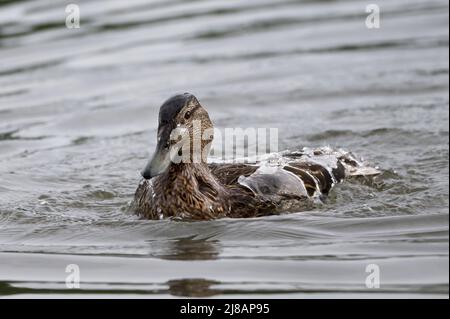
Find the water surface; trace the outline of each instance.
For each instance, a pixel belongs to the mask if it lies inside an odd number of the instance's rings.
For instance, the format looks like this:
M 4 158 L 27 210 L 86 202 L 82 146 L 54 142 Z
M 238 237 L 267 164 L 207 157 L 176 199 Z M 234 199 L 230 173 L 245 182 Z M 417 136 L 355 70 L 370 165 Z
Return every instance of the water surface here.
M 77 1 L 81 9 L 81 29 L 65 28 L 65 1 L 34 0 L 0 3 L 0 295 L 4 297 L 169 297 L 180 296 L 304 298 L 332 297 L 448 297 L 449 287 L 449 189 L 448 0 L 377 1 L 382 10 L 381 29 L 365 28 L 365 3 L 358 1 L 239 1 L 165 1 L 131 0 Z M 210 113 L 216 127 L 266 127 L 279 128 L 279 150 L 328 145 L 348 149 L 384 170 L 376 181 L 359 180 L 338 185 L 327 202 L 308 212 L 246 220 L 227 219 L 205 222 L 143 221 L 126 212 L 140 178 L 139 173 L 155 146 L 158 107 L 169 95 L 187 91 L 195 94 Z M 70 263 L 81 266 L 81 290 L 67 290 L 65 269 Z M 381 288 L 367 289 L 365 282 L 369 263 L 380 267 Z

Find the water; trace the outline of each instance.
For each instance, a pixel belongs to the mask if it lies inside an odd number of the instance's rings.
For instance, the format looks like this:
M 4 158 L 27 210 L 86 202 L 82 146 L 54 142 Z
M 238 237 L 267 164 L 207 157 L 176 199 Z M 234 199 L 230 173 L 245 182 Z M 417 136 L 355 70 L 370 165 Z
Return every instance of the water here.
M 175 1 L 80 1 L 81 29 L 65 29 L 65 1 L 37 0 L 33 1 L 10 1 L 0 4 L 0 295 L 6 297 L 162 297 L 187 296 L 238 297 L 448 297 L 449 289 L 449 99 L 448 2 L 444 0 L 377 1 L 382 11 L 380 30 L 365 28 L 365 3 L 358 1 Z M 279 127 L 279 150 L 326 146 L 347 148 L 383 170 L 383 174 L 374 182 L 363 180 L 338 185 L 327 202 L 309 212 L 244 220 L 227 219 L 205 222 L 144 221 L 125 213 L 139 181 L 139 174 L 155 146 L 156 115 L 161 102 L 176 92 L 193 92 L 207 109 L 217 127 Z M 81 290 L 68 290 L 65 284 L 68 264 L 78 264 L 81 272 Z M 380 270 L 380 289 L 366 288 L 366 266 L 376 263 Z

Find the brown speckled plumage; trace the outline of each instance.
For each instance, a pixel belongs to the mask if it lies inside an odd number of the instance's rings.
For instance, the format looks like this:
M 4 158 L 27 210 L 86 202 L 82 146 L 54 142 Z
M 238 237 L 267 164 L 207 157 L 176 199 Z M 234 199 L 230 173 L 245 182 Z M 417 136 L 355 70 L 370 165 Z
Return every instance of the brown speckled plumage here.
M 279 213 L 281 211 L 296 211 L 311 207 L 315 200 L 328 194 L 334 184 L 341 182 L 348 175 L 358 175 L 358 167 L 362 165 L 349 153 L 322 148 L 311 152 L 302 152 L 288 153 L 284 155 L 285 161 L 280 166 L 281 171 L 274 174 L 258 174 L 259 165 L 236 164 L 207 164 L 205 155 L 199 163 L 170 163 L 160 172 L 153 174 L 152 169 L 159 165 L 159 154 L 156 155 L 143 174 L 146 178 L 138 185 L 132 207 L 135 213 L 146 219 L 155 219 L 170 218 L 192 220 L 207 220 L 226 217 L 238 218 L 255 217 Z M 189 134 L 193 134 L 192 120 L 201 120 L 201 131 L 212 128 L 212 124 L 207 113 L 194 96 L 187 94 L 169 99 L 161 108 L 159 121 L 157 153 L 164 153 L 163 146 L 168 138 L 167 131 L 172 130 L 181 124 L 189 129 Z M 285 179 L 293 177 L 298 179 L 304 187 L 304 194 L 298 190 L 286 190 Z M 202 149 L 213 140 L 211 135 L 211 139 L 202 142 Z M 331 157 L 331 168 L 321 162 L 325 158 L 329 163 Z M 190 154 L 191 160 L 195 153 L 192 146 Z M 376 170 L 371 170 L 368 175 L 378 174 Z

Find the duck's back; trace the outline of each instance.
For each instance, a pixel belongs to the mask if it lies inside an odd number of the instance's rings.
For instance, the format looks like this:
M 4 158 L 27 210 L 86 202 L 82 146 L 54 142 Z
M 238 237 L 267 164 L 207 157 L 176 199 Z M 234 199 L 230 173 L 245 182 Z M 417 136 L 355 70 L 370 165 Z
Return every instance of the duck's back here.
M 333 150 L 329 148 L 322 148 L 318 149 L 305 149 L 299 152 L 286 152 L 270 157 L 266 160 L 254 165 L 242 164 L 210 164 L 211 173 L 222 183 L 231 188 L 237 187 L 248 190 L 257 198 L 278 208 L 277 210 L 300 209 L 309 203 L 323 199 L 329 192 L 335 184 L 350 176 L 374 176 L 380 173 L 377 169 L 371 168 L 355 158 L 352 154 L 341 150 Z

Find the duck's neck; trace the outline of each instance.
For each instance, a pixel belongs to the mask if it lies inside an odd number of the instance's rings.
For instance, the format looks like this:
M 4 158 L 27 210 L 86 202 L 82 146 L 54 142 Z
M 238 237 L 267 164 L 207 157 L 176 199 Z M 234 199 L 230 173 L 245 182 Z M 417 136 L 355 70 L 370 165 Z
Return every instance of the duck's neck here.
M 177 163 L 179 164 L 172 163 L 169 167 L 166 173 L 168 177 L 174 180 L 178 178 L 188 179 L 195 178 L 200 175 L 205 176 L 211 175 L 207 164 L 202 162 L 200 163 Z
M 168 170 L 164 173 L 160 181 L 162 182 L 164 188 L 170 193 L 185 192 L 194 192 L 205 187 L 214 189 L 218 191 L 221 189 L 221 185 L 212 174 L 207 164 L 202 162 L 203 163 L 181 163 L 177 164 L 173 163 L 169 166 Z

